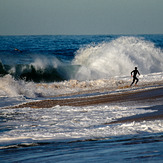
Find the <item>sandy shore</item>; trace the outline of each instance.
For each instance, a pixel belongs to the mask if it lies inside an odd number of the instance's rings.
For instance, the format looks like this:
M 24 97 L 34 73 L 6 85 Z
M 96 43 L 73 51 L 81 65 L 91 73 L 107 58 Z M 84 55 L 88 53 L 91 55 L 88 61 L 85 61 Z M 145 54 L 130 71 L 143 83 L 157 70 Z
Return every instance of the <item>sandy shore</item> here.
M 163 105 L 158 105 L 153 107 L 149 107 L 146 109 L 155 110 L 157 111 L 155 112 L 142 114 L 128 117 L 118 119 L 114 121 L 109 123 L 105 123 L 105 125 L 119 123 L 124 123 L 131 122 L 136 121 L 134 122 L 144 121 L 159 120 L 163 119 Z
M 163 98 L 163 87 L 159 88 L 143 90 L 142 89 L 134 91 L 128 91 L 119 93 L 109 94 L 100 95 L 94 96 L 90 96 L 78 98 L 70 98 L 55 100 L 46 100 L 31 102 L 9 108 L 31 107 L 32 108 L 49 108 L 57 105 L 64 106 L 87 106 L 91 105 L 108 104 L 117 103 L 128 102 L 132 101 L 138 103 L 136 102 L 147 101 L 155 101 L 156 99 Z
M 97 105 L 101 105 L 108 104 L 106 105 L 118 104 L 120 105 L 126 102 L 128 103 L 135 104 L 147 102 L 150 103 L 155 103 L 155 107 L 157 105 L 157 101 L 163 101 L 163 88 L 162 86 L 158 88 L 146 89 L 140 89 L 133 91 L 131 90 L 123 92 L 112 94 L 107 94 L 95 96 L 90 96 L 79 98 L 74 98 L 54 100 L 46 100 L 31 102 L 9 108 L 20 108 L 24 107 L 39 108 L 50 108 L 57 105 L 64 106 L 84 106 Z M 124 118 L 110 123 L 109 124 L 117 123 L 121 123 L 134 121 L 151 120 L 159 119 L 163 119 L 163 105 L 159 105 L 161 106 L 155 108 L 156 112 L 152 113 L 149 113 L 141 115 Z M 152 107 L 148 108 L 151 109 L 151 108 Z

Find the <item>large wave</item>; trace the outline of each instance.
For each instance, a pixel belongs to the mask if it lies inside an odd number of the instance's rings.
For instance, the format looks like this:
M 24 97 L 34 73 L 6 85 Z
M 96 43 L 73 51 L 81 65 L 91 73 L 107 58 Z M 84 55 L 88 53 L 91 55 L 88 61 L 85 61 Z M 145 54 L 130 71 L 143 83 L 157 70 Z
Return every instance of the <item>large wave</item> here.
M 73 65 L 66 63 L 64 63 L 59 60 L 55 57 L 50 57 L 40 56 L 38 55 L 31 64 L 23 64 L 7 65 L 0 62 L 0 76 L 4 76 L 8 74 L 12 76 L 14 79 L 19 80 L 31 81 L 39 83 L 42 82 L 52 82 L 56 81 L 58 82 L 71 79 L 72 76 L 78 68 L 78 66 Z
M 97 45 L 90 45 L 84 48 L 79 49 L 77 52 L 75 57 L 73 61 L 73 64 L 78 65 L 80 65 L 80 67 L 76 74 L 75 78 L 79 80 L 93 79 L 104 78 L 108 78 L 114 76 L 129 75 L 132 70 L 133 70 L 135 66 L 137 66 L 141 74 L 145 74 L 157 72 L 162 72 L 163 70 L 163 53 L 160 49 L 155 47 L 155 45 L 151 42 L 147 41 L 142 38 L 134 37 L 125 37 L 125 36 L 116 39 L 110 42 L 104 42 Z
M 39 83 L 44 82 L 51 82 L 69 80 L 73 79 L 81 81 L 86 80 L 103 79 L 107 79 L 111 77 L 127 75 L 128 76 L 135 66 L 137 66 L 141 74 L 146 74 L 158 72 L 163 72 L 163 53 L 160 48 L 155 47 L 154 43 L 147 41 L 142 38 L 134 37 L 120 37 L 116 39 L 109 42 L 105 42 L 98 44 L 93 45 L 91 44 L 85 47 L 80 48 L 76 53 L 74 58 L 72 62 L 66 63 L 60 60 L 53 56 L 40 55 L 36 55 L 31 61 L 31 63 L 25 63 L 10 65 L 3 64 L 0 60 L 0 75 L 3 76 L 9 74 L 17 80 L 21 79 L 27 81 L 31 81 Z

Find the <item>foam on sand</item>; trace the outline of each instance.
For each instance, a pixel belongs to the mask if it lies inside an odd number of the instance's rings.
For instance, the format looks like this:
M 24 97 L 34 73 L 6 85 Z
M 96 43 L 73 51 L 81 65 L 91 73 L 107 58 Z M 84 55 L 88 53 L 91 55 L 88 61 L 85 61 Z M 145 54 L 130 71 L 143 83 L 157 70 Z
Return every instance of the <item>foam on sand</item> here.
M 5 119 L 10 118 L 10 121 L 4 123 L 2 127 L 8 126 L 10 129 L 2 133 L 0 137 L 0 143 L 6 143 L 11 144 L 15 142 L 27 142 L 29 143 L 34 141 L 49 140 L 61 141 L 70 140 L 77 140 L 101 138 L 108 138 L 111 136 L 115 136 L 133 134 L 137 134 L 143 132 L 149 132 L 154 133 L 163 131 L 162 126 L 162 120 L 150 121 L 133 122 L 125 124 L 119 123 L 111 125 L 106 125 L 106 123 L 114 121 L 115 119 L 129 116 L 155 112 L 155 110 L 145 109 L 148 106 L 142 106 L 141 105 L 142 109 L 137 109 L 136 106 L 117 106 L 119 105 L 109 106 L 106 105 L 100 106 L 74 107 L 70 106 L 61 106 L 57 105 L 57 106 L 50 108 L 39 109 L 31 108 L 3 109 L 1 110 L 3 119 L 5 121 Z

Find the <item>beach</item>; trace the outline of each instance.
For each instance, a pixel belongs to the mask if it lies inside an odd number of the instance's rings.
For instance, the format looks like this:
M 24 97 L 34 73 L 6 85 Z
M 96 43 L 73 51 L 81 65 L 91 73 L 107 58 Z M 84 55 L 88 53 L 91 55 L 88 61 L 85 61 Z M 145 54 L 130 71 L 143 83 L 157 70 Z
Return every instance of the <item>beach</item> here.
M 11 107 L 8 107 L 9 109 L 22 108 L 28 107 L 33 108 L 51 108 L 57 105 L 62 106 L 72 106 L 79 107 L 86 106 L 107 105 L 114 105 L 118 104 L 121 105 L 125 105 L 126 102 L 131 105 L 138 105 L 144 103 L 148 103 L 148 105 L 153 103 L 157 106 L 153 107 L 149 107 L 146 109 L 152 109 L 156 111 L 153 113 L 147 113 L 140 115 L 132 116 L 118 119 L 114 121 L 109 123 L 105 123 L 106 125 L 110 124 L 119 123 L 126 123 L 136 121 L 148 121 L 152 120 L 163 119 L 163 105 L 158 104 L 158 106 L 156 103 L 159 103 L 163 101 L 163 89 L 162 82 L 159 82 L 159 86 L 157 82 L 157 88 L 152 82 L 151 86 L 148 82 L 148 87 L 144 88 L 144 87 L 137 86 L 137 90 L 131 90 L 131 89 L 123 91 L 122 92 L 123 88 L 117 93 L 107 94 L 102 95 L 104 94 L 99 93 L 100 91 L 99 89 L 98 91 L 99 95 L 95 96 L 90 96 L 74 98 L 73 97 L 71 98 L 72 95 L 69 94 L 69 98 L 62 99 L 56 100 L 49 100 L 51 99 L 46 100 L 36 101 L 23 104 Z M 96 92 L 98 90 L 91 91 L 92 94 Z
M 5 162 L 68 162 L 72 163 L 89 162 L 162 162 L 163 154 L 163 86 L 163 82 L 162 35 L 125 36 L 119 35 L 102 36 L 97 36 L 0 36 L 0 70 L 1 74 L 0 79 L 0 161 Z M 136 65 L 140 73 L 138 76 L 139 81 L 137 85 L 129 86 L 132 82 L 131 72 Z M 20 49 L 20 52 L 14 49 Z

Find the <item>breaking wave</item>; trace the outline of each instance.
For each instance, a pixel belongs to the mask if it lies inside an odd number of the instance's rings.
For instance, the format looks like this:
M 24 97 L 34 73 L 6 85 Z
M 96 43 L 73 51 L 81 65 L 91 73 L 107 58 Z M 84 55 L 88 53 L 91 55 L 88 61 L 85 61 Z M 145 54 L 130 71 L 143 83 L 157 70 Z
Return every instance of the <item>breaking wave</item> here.
M 36 58 L 34 62 L 30 64 L 23 64 L 9 65 L 5 65 L 0 62 L 0 72 L 1 76 L 4 76 L 8 74 L 12 76 L 14 79 L 18 80 L 20 79 L 26 81 L 32 81 L 37 83 L 44 82 L 52 82 L 56 81 L 57 82 L 67 80 L 69 80 L 75 71 L 78 67 L 78 66 L 67 64 L 62 62 L 56 58 L 55 57 L 51 58 L 46 57 L 42 57 L 40 58 Z
M 49 56 L 42 56 L 38 55 L 31 63 L 18 64 L 12 65 L 8 65 L 4 64 L 0 60 L 0 72 L 1 76 L 8 74 L 12 76 L 16 80 L 22 79 L 26 81 L 32 81 L 37 83 L 46 82 L 57 82 L 74 79 L 82 81 L 85 80 L 91 80 L 104 78 L 107 79 L 111 77 L 118 76 L 129 75 L 136 65 L 137 66 L 141 74 L 146 74 L 158 72 L 163 72 L 163 53 L 160 48 L 155 47 L 154 43 L 147 41 L 142 38 L 134 37 L 120 37 L 116 39 L 109 42 L 105 42 L 98 44 L 90 45 L 81 48 L 75 53 L 75 57 L 72 62 L 67 63 L 63 62 L 55 57 Z
M 154 43 L 147 41 L 142 38 L 134 37 L 121 37 L 109 42 L 104 42 L 97 45 L 90 45 L 84 48 L 79 49 L 77 52 L 75 57 L 73 61 L 73 64 L 77 65 L 77 64 L 81 66 L 77 72 L 75 78 L 79 80 L 93 79 L 104 78 L 108 78 L 114 76 L 129 75 L 132 70 L 133 70 L 136 65 L 140 71 L 141 74 L 147 74 L 157 72 L 162 72 L 163 70 L 163 53 L 160 49 L 155 47 Z

